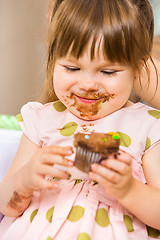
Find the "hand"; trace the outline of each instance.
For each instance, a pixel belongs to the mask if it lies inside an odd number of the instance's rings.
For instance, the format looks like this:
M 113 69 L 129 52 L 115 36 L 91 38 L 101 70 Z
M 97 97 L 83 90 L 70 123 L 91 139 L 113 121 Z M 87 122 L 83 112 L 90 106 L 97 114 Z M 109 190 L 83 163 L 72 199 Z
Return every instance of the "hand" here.
M 20 179 L 22 179 L 22 183 L 24 188 L 32 190 L 45 188 L 43 189 L 53 189 L 58 187 L 58 183 L 54 181 L 50 181 L 46 179 L 46 176 L 63 178 L 64 179 L 68 179 L 70 175 L 66 172 L 54 167 L 54 164 L 58 164 L 63 165 L 68 167 L 72 167 L 73 166 L 73 162 L 64 157 L 66 156 L 70 156 L 73 152 L 73 151 L 72 147 L 68 147 L 48 146 L 50 147 L 46 147 L 38 149 L 36 153 L 35 153 L 30 161 L 21 169 L 19 174 L 21 174 Z
M 89 173 L 90 178 L 91 178 L 99 183 L 101 183 L 104 187 L 107 193 L 112 197 L 118 200 L 119 200 L 125 196 L 132 186 L 134 179 L 132 175 L 132 161 L 130 155 L 120 150 L 119 154 L 116 160 L 113 156 L 107 159 L 102 161 L 101 164 L 92 164 L 91 167 L 92 172 Z

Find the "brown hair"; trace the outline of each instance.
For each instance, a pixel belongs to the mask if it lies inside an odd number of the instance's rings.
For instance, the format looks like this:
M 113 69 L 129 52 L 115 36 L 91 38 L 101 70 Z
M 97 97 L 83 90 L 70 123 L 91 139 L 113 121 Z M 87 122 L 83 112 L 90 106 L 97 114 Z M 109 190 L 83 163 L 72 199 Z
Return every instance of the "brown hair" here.
M 113 0 L 115 1 L 107 0 L 54 0 L 51 20 L 49 28 L 48 39 L 48 50 L 47 63 L 46 78 L 43 95 L 44 101 L 45 102 L 53 101 L 57 99 L 53 86 L 53 78 L 54 64 L 56 59 L 66 56 L 68 52 L 75 57 L 78 58 L 82 55 L 90 40 L 92 40 L 91 49 L 91 59 L 95 58 L 95 45 L 100 33 L 103 37 L 103 43 L 102 48 L 103 54 L 109 61 L 123 64 L 127 64 L 132 67 L 136 71 L 141 72 L 142 66 L 146 67 L 148 74 L 147 60 L 151 57 L 151 53 L 153 40 L 154 24 L 152 8 L 148 0 Z

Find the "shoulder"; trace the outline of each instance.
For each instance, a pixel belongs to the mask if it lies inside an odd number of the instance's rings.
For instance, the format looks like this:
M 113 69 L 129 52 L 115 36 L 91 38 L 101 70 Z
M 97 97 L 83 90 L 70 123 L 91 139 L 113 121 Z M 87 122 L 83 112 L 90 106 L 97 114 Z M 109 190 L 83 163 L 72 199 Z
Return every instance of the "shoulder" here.
M 145 118 L 149 120 L 153 120 L 158 119 L 160 118 L 160 110 L 157 109 L 146 104 L 139 102 L 137 103 L 136 103 L 125 109 L 126 108 L 124 108 L 127 113 L 128 111 L 128 114 L 132 113 L 137 118 L 138 115 L 141 118 Z
M 157 109 L 150 106 L 146 105 L 143 104 L 144 110 L 144 120 L 141 124 L 141 132 L 143 128 L 147 133 L 147 137 L 145 150 L 147 150 L 154 146 L 155 145 L 160 142 L 160 110 Z M 148 125 L 148 130 L 147 128 Z
M 32 117 L 32 114 L 35 117 L 42 117 L 46 115 L 44 114 L 53 114 L 55 115 L 66 110 L 66 108 L 63 103 L 62 103 L 59 101 L 54 101 L 56 102 L 52 102 L 45 104 L 43 104 L 39 102 L 29 102 L 22 107 L 21 110 L 21 115 L 24 116 L 24 115 L 27 116 Z
M 142 104 L 142 102 L 140 107 L 142 111 L 140 112 L 145 112 L 143 113 L 147 115 L 149 119 L 154 120 L 152 121 L 159 120 L 160 118 L 160 110 L 157 109 L 148 105 L 144 104 Z
M 127 135 L 132 136 L 132 139 L 136 140 L 139 146 L 139 141 L 146 143 L 146 141 L 148 141 L 152 144 L 160 139 L 160 111 L 148 105 L 141 103 L 137 103 L 127 108 L 122 109 L 122 111 L 120 114 L 121 123 L 119 127 L 122 131 L 126 132 Z
M 19 117 L 22 121 L 28 123 L 26 124 L 31 124 L 35 126 L 36 128 L 40 125 L 42 126 L 53 123 L 52 124 L 53 126 L 55 122 L 56 124 L 62 122 L 67 115 L 68 115 L 68 111 L 64 104 L 63 103 L 59 101 L 54 101 L 56 102 L 50 102 L 46 104 L 44 104 L 37 102 L 29 102 L 22 107 L 21 110 Z
M 39 145 L 40 145 L 42 135 L 51 128 L 52 128 L 53 131 L 55 127 L 56 128 L 57 124 L 61 123 L 65 117 L 66 113 L 67 113 L 66 108 L 60 101 L 55 101 L 57 102 L 52 102 L 45 104 L 44 105 L 38 102 L 29 102 L 22 107 L 21 109 L 21 113 L 17 115 L 17 118 L 22 129 L 25 134 L 30 140 Z
M 134 105 L 136 106 L 135 110 L 135 115 L 133 110 L 133 118 L 136 122 L 133 124 L 137 124 L 139 123 L 141 129 L 146 130 L 144 131 L 149 132 L 151 128 L 152 130 L 155 124 L 155 128 L 159 128 L 160 126 L 160 110 L 159 110 L 148 105 L 141 103 L 139 103 Z

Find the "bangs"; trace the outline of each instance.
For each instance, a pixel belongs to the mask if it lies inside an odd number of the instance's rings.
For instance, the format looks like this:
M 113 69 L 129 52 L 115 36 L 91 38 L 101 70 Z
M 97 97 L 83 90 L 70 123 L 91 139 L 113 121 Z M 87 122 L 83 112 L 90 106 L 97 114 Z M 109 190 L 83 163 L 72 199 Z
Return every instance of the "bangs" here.
M 145 47 L 143 43 L 143 48 L 138 45 L 140 36 L 144 33 L 138 31 L 136 19 L 138 14 L 135 8 L 125 0 L 113 0 L 115 1 L 107 0 L 87 0 L 83 1 L 77 0 L 65 0 L 60 6 L 53 17 L 51 24 L 51 31 L 52 35 L 50 37 L 50 50 L 53 54 L 53 59 L 64 57 L 69 54 L 76 58 L 82 56 L 90 41 L 91 42 L 90 49 L 90 55 L 91 59 L 94 59 L 97 53 L 95 49 L 97 50 L 96 45 L 100 35 L 102 36 L 102 48 L 98 47 L 98 51 L 101 50 L 105 58 L 106 58 L 111 62 L 116 62 L 126 64 L 134 65 L 135 59 L 141 58 L 140 54 L 145 56 Z M 146 47 L 148 50 L 148 42 Z M 142 53 L 142 49 L 144 49 L 144 53 Z

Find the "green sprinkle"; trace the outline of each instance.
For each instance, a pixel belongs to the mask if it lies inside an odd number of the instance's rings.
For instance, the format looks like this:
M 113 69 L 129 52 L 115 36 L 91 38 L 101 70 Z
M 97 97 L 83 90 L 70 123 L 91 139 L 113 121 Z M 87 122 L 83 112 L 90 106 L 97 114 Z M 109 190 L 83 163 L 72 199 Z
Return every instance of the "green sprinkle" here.
M 104 138 L 104 142 L 107 142 L 107 138 Z
M 112 137 L 114 139 L 120 139 L 120 138 L 119 134 L 113 134 Z

